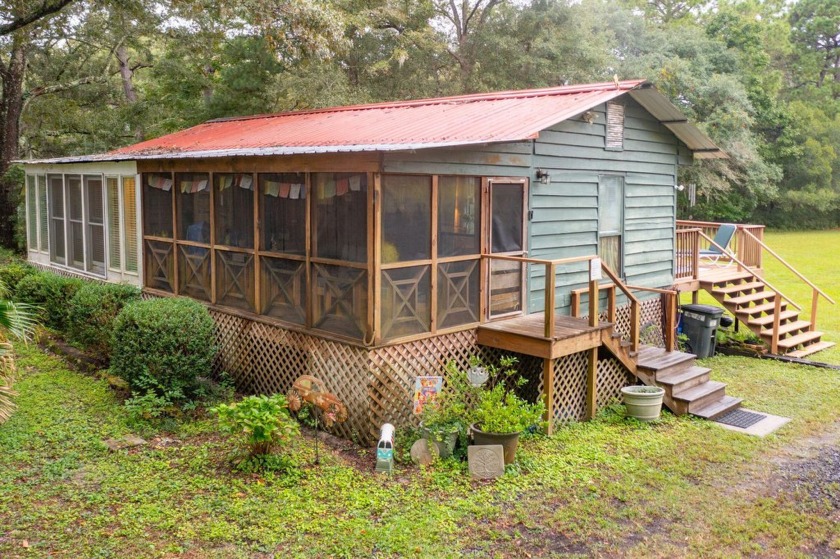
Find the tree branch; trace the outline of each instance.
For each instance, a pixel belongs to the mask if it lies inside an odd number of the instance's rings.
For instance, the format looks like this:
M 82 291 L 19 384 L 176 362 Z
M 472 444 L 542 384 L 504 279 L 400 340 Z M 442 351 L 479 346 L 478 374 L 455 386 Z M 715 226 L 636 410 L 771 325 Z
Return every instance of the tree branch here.
M 54 0 L 56 1 L 43 0 L 42 4 L 29 13 L 18 17 L 14 17 L 10 22 L 0 25 L 0 36 L 7 35 L 30 24 L 59 11 L 76 0 Z

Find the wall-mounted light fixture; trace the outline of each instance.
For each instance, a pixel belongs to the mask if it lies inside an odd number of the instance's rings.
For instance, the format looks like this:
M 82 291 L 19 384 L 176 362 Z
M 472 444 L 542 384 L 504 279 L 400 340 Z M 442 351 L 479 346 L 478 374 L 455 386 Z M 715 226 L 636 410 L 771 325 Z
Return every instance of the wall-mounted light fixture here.
M 540 184 L 546 184 L 546 185 L 550 183 L 550 176 L 548 172 L 538 168 L 536 171 L 536 178 Z

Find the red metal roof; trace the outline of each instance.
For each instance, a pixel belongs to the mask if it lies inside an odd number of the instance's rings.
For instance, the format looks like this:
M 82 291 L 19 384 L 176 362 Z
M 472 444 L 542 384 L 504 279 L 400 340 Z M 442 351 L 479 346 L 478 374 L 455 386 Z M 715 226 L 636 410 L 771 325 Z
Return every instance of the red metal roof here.
M 525 140 L 535 138 L 541 130 L 627 92 L 642 85 L 643 79 L 621 82 L 559 87 L 374 104 L 215 120 L 178 132 L 115 150 L 110 154 L 129 155 L 162 155 L 166 153 L 221 151 L 274 148 L 308 148 L 353 146 L 376 150 L 378 146 L 389 150 L 452 145 Z
M 304 111 L 213 120 L 184 130 L 102 154 L 31 161 L 27 163 L 64 163 L 75 162 L 261 155 L 413 150 L 449 146 L 519 141 L 536 138 L 541 131 L 623 94 L 630 94 L 700 157 L 727 157 L 708 137 L 688 122 L 679 110 L 644 80 L 626 81 L 478 94 L 407 101 L 380 103 Z

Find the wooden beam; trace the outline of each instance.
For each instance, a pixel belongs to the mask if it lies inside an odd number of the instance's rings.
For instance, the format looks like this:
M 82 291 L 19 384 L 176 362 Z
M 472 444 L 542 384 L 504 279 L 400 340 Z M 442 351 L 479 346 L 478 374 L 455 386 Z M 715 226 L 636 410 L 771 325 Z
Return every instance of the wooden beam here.
M 598 280 L 590 280 L 589 285 L 589 324 L 592 328 L 598 326 L 599 322 L 599 284 Z
M 555 300 L 556 288 L 555 290 L 556 278 L 556 269 L 554 264 L 547 264 L 545 278 L 545 323 L 544 334 L 546 338 L 552 338 L 554 329 L 555 307 L 556 305 Z
M 549 435 L 553 434 L 554 423 L 553 418 L 554 386 L 554 360 L 547 358 L 543 359 L 543 381 L 545 405 L 546 406 L 545 417 L 547 433 Z
M 587 375 L 586 388 L 586 404 L 585 419 L 590 420 L 594 417 L 597 410 L 597 377 L 598 355 L 598 348 L 592 348 L 588 353 Z

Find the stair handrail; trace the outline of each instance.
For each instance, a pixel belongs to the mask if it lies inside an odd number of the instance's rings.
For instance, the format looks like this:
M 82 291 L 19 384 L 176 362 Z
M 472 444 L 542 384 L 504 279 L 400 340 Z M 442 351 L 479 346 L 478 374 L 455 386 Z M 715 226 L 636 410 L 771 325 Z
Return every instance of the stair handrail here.
M 640 301 L 628 288 L 614 272 L 602 260 L 601 265 L 601 269 L 624 294 L 631 303 L 630 332 L 630 337 L 631 351 L 635 352 L 638 351 L 640 322 Z
M 818 301 L 818 297 L 821 296 L 833 305 L 836 304 L 832 298 L 809 280 L 761 240 L 753 235 L 748 230 L 743 232 L 753 238 L 762 248 L 768 252 L 795 275 L 812 289 L 812 296 L 811 321 L 810 330 L 813 331 L 816 329 L 816 321 Z
M 699 235 L 707 240 L 714 246 L 721 250 L 723 254 L 727 255 L 730 259 L 738 264 L 741 269 L 748 270 L 751 268 L 730 252 L 726 250 L 701 231 Z M 774 291 L 780 297 L 786 300 L 797 309 L 801 311 L 802 307 L 797 304 L 790 298 L 785 295 L 768 281 L 764 278 L 760 278 L 761 282 Z

